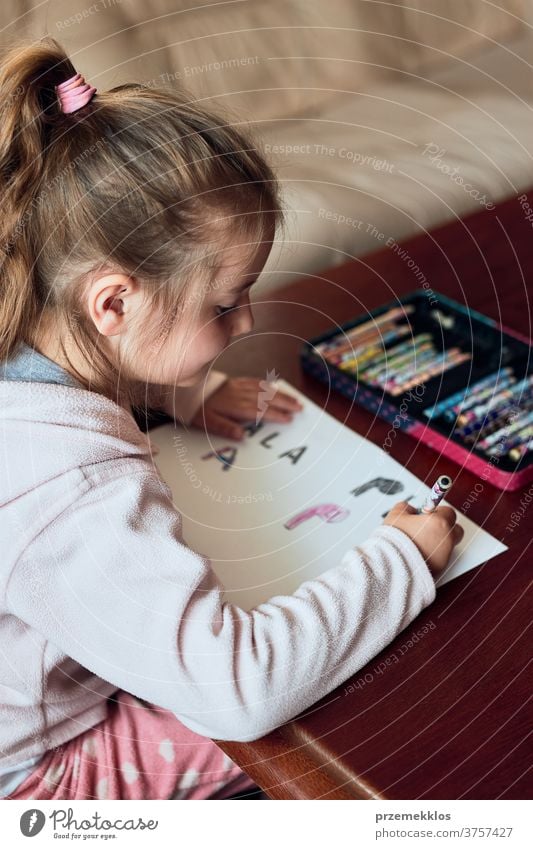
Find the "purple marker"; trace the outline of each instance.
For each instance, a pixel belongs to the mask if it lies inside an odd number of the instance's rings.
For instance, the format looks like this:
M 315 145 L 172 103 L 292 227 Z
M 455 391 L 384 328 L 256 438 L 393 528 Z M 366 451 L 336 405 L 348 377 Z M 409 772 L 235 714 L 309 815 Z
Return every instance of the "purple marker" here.
M 433 486 L 423 506 L 417 512 L 426 514 L 434 512 L 442 499 L 452 486 L 453 480 L 448 476 L 444 475 L 439 477 Z

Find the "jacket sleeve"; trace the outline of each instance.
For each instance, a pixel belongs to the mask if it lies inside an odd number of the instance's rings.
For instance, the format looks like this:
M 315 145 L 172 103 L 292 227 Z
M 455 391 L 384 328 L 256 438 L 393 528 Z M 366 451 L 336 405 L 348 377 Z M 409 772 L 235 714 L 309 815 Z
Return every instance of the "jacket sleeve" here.
M 203 403 L 228 379 L 228 375 L 219 371 L 211 370 L 207 377 L 190 386 L 180 386 L 164 388 L 159 388 L 160 397 L 157 397 L 158 393 L 154 386 L 154 404 L 148 405 L 152 408 L 161 410 L 177 421 L 188 426 L 195 414 Z
M 304 582 L 294 594 L 274 597 L 248 612 L 224 600 L 223 589 L 205 557 L 188 548 L 182 539 L 180 514 L 173 508 L 171 492 L 156 472 L 146 471 L 91 482 L 83 493 L 29 544 L 13 569 L 6 592 L 9 610 L 86 668 L 117 687 L 171 711 L 194 732 L 213 738 L 241 741 L 255 740 L 294 717 L 354 674 L 406 627 L 435 597 L 435 582 L 416 546 L 403 532 L 390 526 L 379 526 L 365 543 L 347 550 L 340 562 L 315 579 Z

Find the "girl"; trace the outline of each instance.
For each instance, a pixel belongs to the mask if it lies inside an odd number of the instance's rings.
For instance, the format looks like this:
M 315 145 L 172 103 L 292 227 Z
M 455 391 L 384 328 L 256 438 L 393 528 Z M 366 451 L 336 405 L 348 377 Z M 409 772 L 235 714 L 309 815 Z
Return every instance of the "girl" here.
M 11 50 L 0 74 L 0 164 L 2 179 L 0 326 L 0 418 L 3 450 L 0 455 L 0 638 L 0 766 L 3 797 L 10 799 L 111 799 L 226 798 L 256 787 L 210 739 L 252 741 L 286 722 L 354 674 L 417 616 L 435 597 L 433 574 L 443 569 L 462 532 L 450 507 L 422 517 L 404 502 L 396 506 L 363 546 L 353 547 L 320 578 L 306 582 L 291 596 L 276 597 L 248 613 L 223 599 L 223 591 L 206 558 L 187 547 L 170 493 L 151 459 L 152 444 L 133 419 L 134 408 L 159 408 L 179 420 L 239 439 L 243 422 L 256 418 L 259 382 L 252 378 L 228 379 L 209 366 L 234 337 L 252 330 L 249 289 L 265 263 L 280 215 L 276 184 L 271 171 L 246 137 L 175 92 L 127 84 L 101 94 L 84 82 L 56 40 Z M 277 392 L 264 416 L 267 421 L 289 421 L 299 408 L 294 399 Z

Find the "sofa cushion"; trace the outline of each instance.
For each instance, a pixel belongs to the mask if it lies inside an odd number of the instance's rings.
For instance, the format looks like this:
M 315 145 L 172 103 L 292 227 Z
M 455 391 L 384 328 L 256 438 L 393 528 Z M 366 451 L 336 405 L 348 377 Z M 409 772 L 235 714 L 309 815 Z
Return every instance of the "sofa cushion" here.
M 184 85 L 198 98 L 212 98 L 237 115 L 262 120 L 315 113 L 328 104 L 336 92 L 355 87 L 361 92 L 402 72 L 421 73 L 491 44 L 491 39 L 508 39 L 518 27 L 524 0 L 507 0 L 505 11 L 479 0 L 395 0 L 391 2 L 368 2 L 364 0 L 219 0 L 146 0 L 134 3 L 111 0 L 91 4 L 84 0 L 55 0 L 52 5 L 30 0 L 7 0 L 2 6 L 4 38 L 23 30 L 34 37 L 47 31 L 65 43 L 80 71 L 98 87 L 105 88 L 131 81 L 155 85 Z
M 286 223 L 260 281 L 253 288 L 254 297 L 261 296 L 296 274 L 311 273 L 382 248 L 390 238 L 399 241 L 480 209 L 487 208 L 501 200 L 530 188 L 533 180 L 533 74 L 530 69 L 530 89 L 511 96 L 501 87 L 457 82 L 452 90 L 432 80 L 415 79 L 381 86 L 368 93 L 342 94 L 313 120 L 282 120 L 262 126 L 265 148 L 283 185 Z

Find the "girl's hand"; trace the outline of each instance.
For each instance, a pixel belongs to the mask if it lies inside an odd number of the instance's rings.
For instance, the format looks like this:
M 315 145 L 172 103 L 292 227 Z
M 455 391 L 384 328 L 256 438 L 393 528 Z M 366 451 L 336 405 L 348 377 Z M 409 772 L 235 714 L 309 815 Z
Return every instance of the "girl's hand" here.
M 265 383 L 262 379 L 250 377 L 230 378 L 210 396 L 193 418 L 191 424 L 215 434 L 238 440 L 243 438 L 245 431 L 239 422 L 255 422 L 258 414 L 263 421 L 285 423 L 291 421 L 294 413 L 303 409 L 303 405 L 293 396 L 272 388 L 271 393 L 265 390 Z
M 464 530 L 461 526 L 456 524 L 456 512 L 449 506 L 438 506 L 434 512 L 427 514 L 419 514 L 415 508 L 406 501 L 396 503 L 384 519 L 384 523 L 394 526 L 406 533 L 418 547 L 430 570 L 436 576 L 446 568 L 452 552 L 455 545 L 461 541 L 464 535 Z

